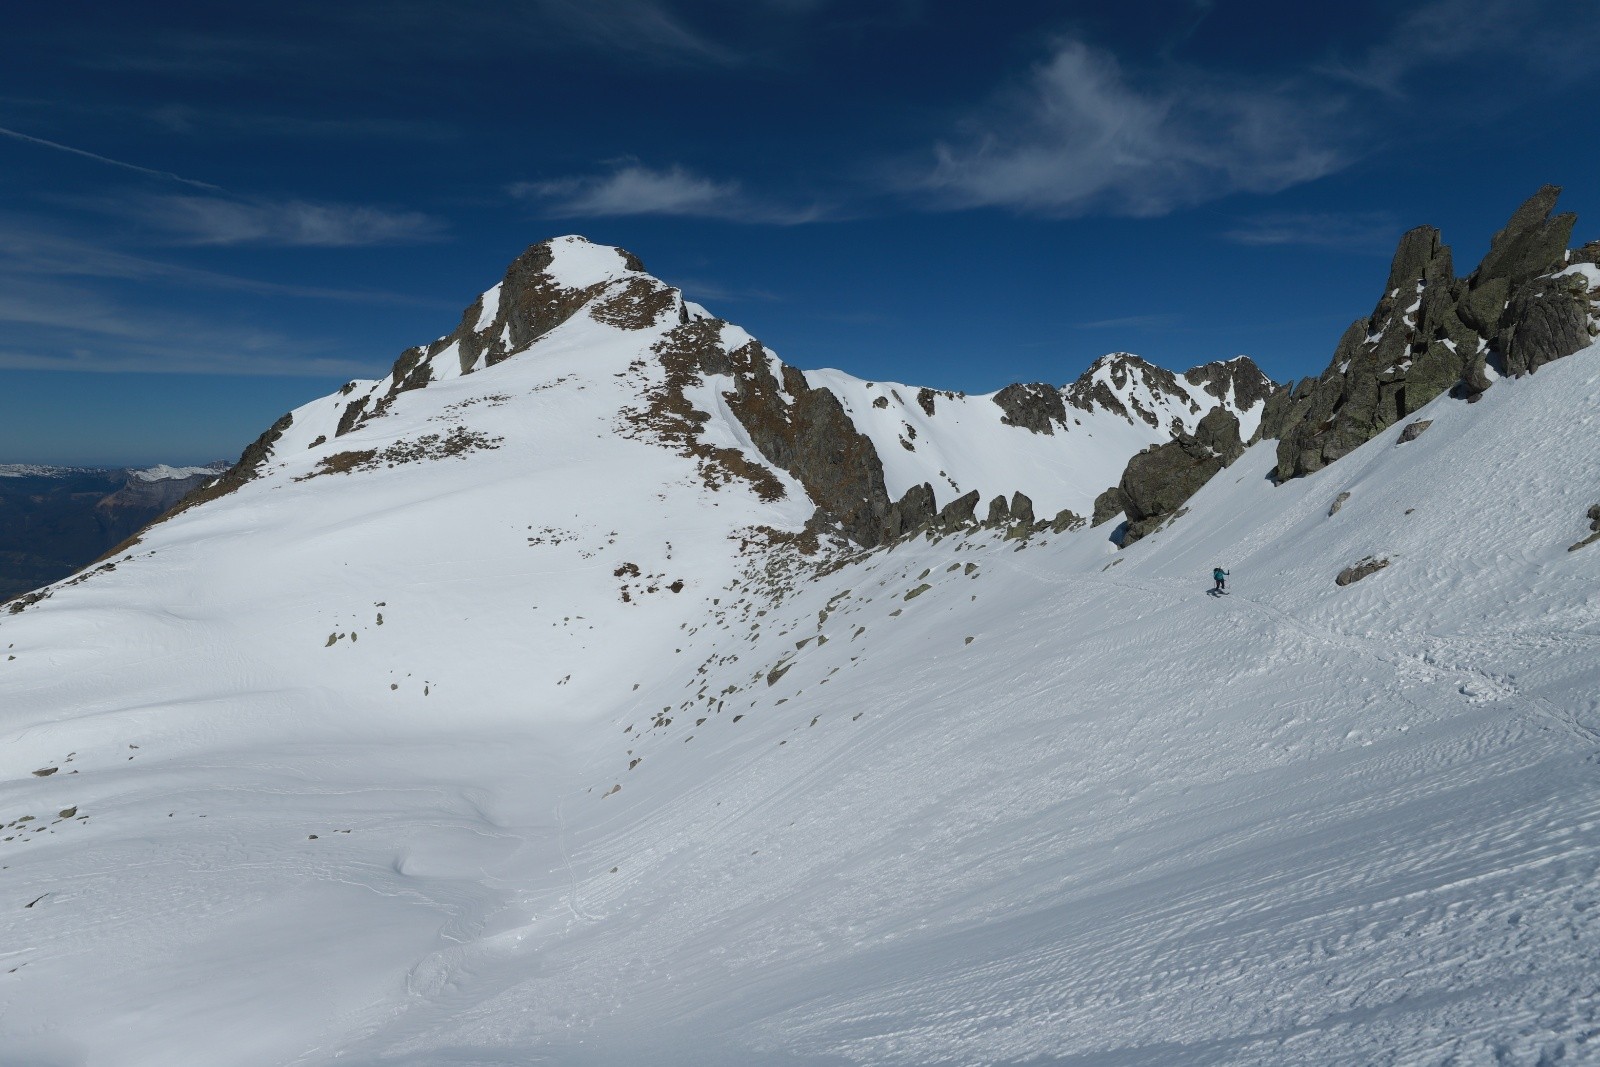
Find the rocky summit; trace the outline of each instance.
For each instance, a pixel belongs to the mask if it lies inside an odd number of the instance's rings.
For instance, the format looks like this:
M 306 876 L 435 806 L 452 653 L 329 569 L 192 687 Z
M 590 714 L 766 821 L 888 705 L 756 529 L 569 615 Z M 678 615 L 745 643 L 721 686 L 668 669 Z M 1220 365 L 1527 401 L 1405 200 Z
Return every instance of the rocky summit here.
M 1437 229 L 1423 225 L 1404 234 L 1397 248 L 1382 295 L 1371 315 L 1352 324 L 1341 338 L 1326 372 L 1277 397 L 1265 419 L 1265 434 L 1280 439 L 1277 475 L 1281 480 L 1315 472 L 1448 390 L 1469 400 L 1485 391 L 1496 377 L 1528 374 L 1591 343 L 1597 296 L 1588 251 L 1566 248 L 1576 219 L 1572 214 L 1551 215 L 1561 190 L 1546 185 L 1514 212 L 1506 227 L 1495 234 L 1481 264 L 1465 278 L 1455 276 L 1450 250 Z

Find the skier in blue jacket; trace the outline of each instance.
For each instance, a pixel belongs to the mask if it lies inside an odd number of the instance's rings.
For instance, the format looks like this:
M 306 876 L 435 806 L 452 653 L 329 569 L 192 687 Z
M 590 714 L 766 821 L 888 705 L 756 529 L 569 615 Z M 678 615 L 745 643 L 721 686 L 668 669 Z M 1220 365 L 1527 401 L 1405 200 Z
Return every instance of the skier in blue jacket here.
M 1226 593 L 1226 578 L 1229 572 L 1219 567 L 1215 567 L 1213 573 L 1213 577 L 1216 584 L 1213 591 L 1214 594 Z

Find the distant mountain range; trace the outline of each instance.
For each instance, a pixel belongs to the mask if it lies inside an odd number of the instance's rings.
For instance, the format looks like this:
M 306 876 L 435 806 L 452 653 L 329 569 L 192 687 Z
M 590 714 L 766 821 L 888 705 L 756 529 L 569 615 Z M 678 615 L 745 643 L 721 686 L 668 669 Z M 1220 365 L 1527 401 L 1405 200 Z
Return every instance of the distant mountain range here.
M 171 508 L 189 491 L 222 473 L 230 464 L 220 463 L 205 467 L 89 468 L 0 463 L 0 601 L 67 577 L 99 557 Z

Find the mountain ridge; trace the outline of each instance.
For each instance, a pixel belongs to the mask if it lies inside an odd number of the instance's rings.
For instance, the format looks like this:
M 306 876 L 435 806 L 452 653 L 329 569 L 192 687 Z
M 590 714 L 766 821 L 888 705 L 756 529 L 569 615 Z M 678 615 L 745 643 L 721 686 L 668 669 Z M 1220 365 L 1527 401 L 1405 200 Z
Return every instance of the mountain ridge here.
M 809 527 L 830 529 L 867 548 L 931 523 L 955 501 L 978 491 L 980 499 L 1025 496 L 1047 516 L 1089 513 L 1095 497 L 1132 453 L 1191 428 L 1214 405 L 1232 409 L 1254 431 L 1274 384 L 1246 356 L 1173 374 L 1125 352 L 1102 357 L 1068 385 L 1020 384 L 979 396 L 896 383 L 867 382 L 836 371 L 798 371 L 751 336 L 683 297 L 681 291 L 645 273 L 638 258 L 627 252 L 568 235 L 535 244 L 512 262 L 503 279 L 467 306 L 455 331 L 404 351 L 381 380 L 348 383 L 338 393 L 288 413 L 256 441 L 227 475 L 184 502 L 185 509 L 227 493 L 258 477 L 281 447 L 322 448 L 333 463 L 353 463 L 331 444 L 385 417 L 404 394 L 457 378 L 488 372 L 512 357 L 536 357 L 539 342 L 575 319 L 645 336 L 658 335 L 645 361 L 674 363 L 659 381 L 638 374 L 637 359 L 627 369 L 652 399 L 623 420 L 633 428 L 656 424 L 664 443 L 693 452 L 733 476 L 756 478 L 770 494 L 774 483 L 754 467 L 776 467 L 797 478 L 819 509 Z M 711 412 L 740 424 L 730 436 L 747 448 L 737 459 L 725 443 L 714 453 L 696 441 Z M 720 387 L 733 401 L 698 393 L 699 408 L 685 398 L 708 377 L 732 379 Z M 940 447 L 941 426 L 954 423 L 954 439 Z M 292 445 L 279 443 L 292 425 L 315 432 L 289 434 Z

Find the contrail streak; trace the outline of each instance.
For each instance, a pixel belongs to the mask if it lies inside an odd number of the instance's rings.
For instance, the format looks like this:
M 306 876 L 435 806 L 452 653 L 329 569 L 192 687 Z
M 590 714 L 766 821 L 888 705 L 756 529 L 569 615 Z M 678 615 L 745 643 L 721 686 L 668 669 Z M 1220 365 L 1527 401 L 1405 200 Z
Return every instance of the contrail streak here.
M 211 191 L 222 191 L 219 186 L 182 177 L 174 173 L 152 169 L 103 156 L 84 150 L 22 133 L 5 127 L 0 127 L 0 134 L 15 139 L 83 157 L 105 164 Z

